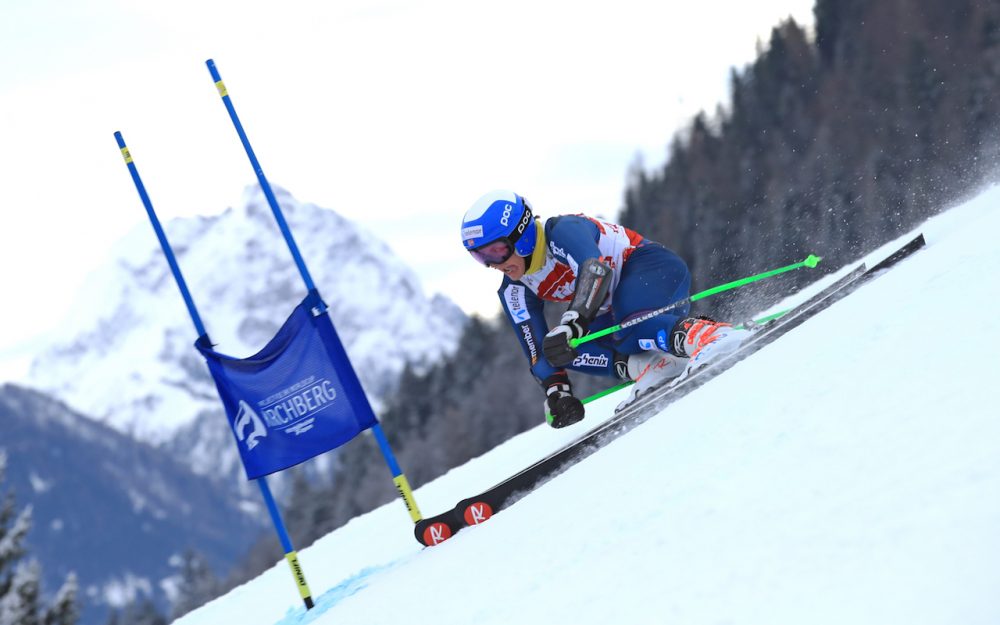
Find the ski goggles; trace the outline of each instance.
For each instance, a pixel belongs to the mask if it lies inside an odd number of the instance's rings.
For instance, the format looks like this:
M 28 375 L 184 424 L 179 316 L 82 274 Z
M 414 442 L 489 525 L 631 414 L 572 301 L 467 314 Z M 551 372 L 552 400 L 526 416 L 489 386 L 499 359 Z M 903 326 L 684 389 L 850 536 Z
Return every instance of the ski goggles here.
M 498 265 L 507 261 L 514 254 L 514 245 L 505 237 L 470 250 L 470 254 L 480 263 L 488 267 L 494 265 Z

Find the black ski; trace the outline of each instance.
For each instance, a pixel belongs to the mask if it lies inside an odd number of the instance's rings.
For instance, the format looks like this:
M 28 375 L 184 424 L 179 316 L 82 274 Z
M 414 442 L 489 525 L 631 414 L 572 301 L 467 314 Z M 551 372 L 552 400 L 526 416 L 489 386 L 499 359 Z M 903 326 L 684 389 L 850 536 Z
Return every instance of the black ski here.
M 479 494 L 461 501 L 452 509 L 420 521 L 415 525 L 415 538 L 427 547 L 439 544 L 467 525 L 477 525 L 547 480 L 579 461 L 646 420 L 670 403 L 684 396 L 844 297 L 925 245 L 923 234 L 918 236 L 869 270 L 863 264 L 794 308 L 781 318 L 768 322 L 734 353 L 695 371 L 682 380 L 653 389 L 613 416 L 610 420 L 554 453 Z

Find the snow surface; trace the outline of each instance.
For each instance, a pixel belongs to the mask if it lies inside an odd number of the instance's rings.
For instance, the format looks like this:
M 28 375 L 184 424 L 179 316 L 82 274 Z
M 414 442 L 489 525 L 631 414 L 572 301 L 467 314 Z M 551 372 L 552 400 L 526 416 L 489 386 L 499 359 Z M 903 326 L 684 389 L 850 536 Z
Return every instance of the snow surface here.
M 923 225 L 928 247 L 543 486 L 481 526 L 464 530 L 437 548 L 420 548 L 399 500 L 356 519 L 301 552 L 300 560 L 318 605 L 306 613 L 284 561 L 256 579 L 177 621 L 181 625 L 430 623 L 445 624 L 573 623 L 577 625 L 618 623 L 907 624 L 1000 623 L 1000 407 L 995 349 L 1000 343 L 1000 283 L 999 186 Z M 562 432 L 539 426 L 416 491 L 423 512 L 434 514 L 542 457 L 606 418 L 621 397 L 611 396 L 589 405 L 587 420 Z M 867 258 L 876 261 L 911 237 L 910 233 Z

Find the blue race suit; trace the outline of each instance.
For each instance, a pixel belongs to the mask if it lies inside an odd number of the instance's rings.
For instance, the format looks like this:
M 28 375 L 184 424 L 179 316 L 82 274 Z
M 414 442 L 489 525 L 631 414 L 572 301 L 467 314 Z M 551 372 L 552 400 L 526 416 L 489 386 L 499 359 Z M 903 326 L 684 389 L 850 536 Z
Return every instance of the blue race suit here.
M 560 370 L 548 363 L 541 352 L 542 339 L 549 330 L 543 314 L 543 301 L 569 302 L 574 297 L 578 267 L 590 258 L 598 258 L 613 269 L 612 283 L 607 295 L 588 331 L 592 332 L 621 323 L 689 296 L 691 275 L 684 261 L 672 251 L 623 226 L 580 215 L 550 217 L 540 234 L 526 274 L 516 281 L 505 276 L 498 293 L 505 312 L 531 364 L 531 371 L 538 380 L 544 380 Z M 615 376 L 615 355 L 655 349 L 669 351 L 669 334 L 675 323 L 688 314 L 690 305 L 686 304 L 677 308 L 600 339 L 582 344 L 577 349 L 579 355 L 568 368 L 594 375 Z

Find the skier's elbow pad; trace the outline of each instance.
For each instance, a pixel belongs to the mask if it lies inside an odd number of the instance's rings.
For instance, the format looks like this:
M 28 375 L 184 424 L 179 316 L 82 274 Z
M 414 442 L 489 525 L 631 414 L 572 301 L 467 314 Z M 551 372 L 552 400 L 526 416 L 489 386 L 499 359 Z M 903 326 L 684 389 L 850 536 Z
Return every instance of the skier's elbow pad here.
M 568 310 L 577 312 L 581 318 L 588 322 L 594 319 L 610 288 L 613 274 L 610 266 L 597 258 L 589 258 L 580 265 L 574 296 Z

